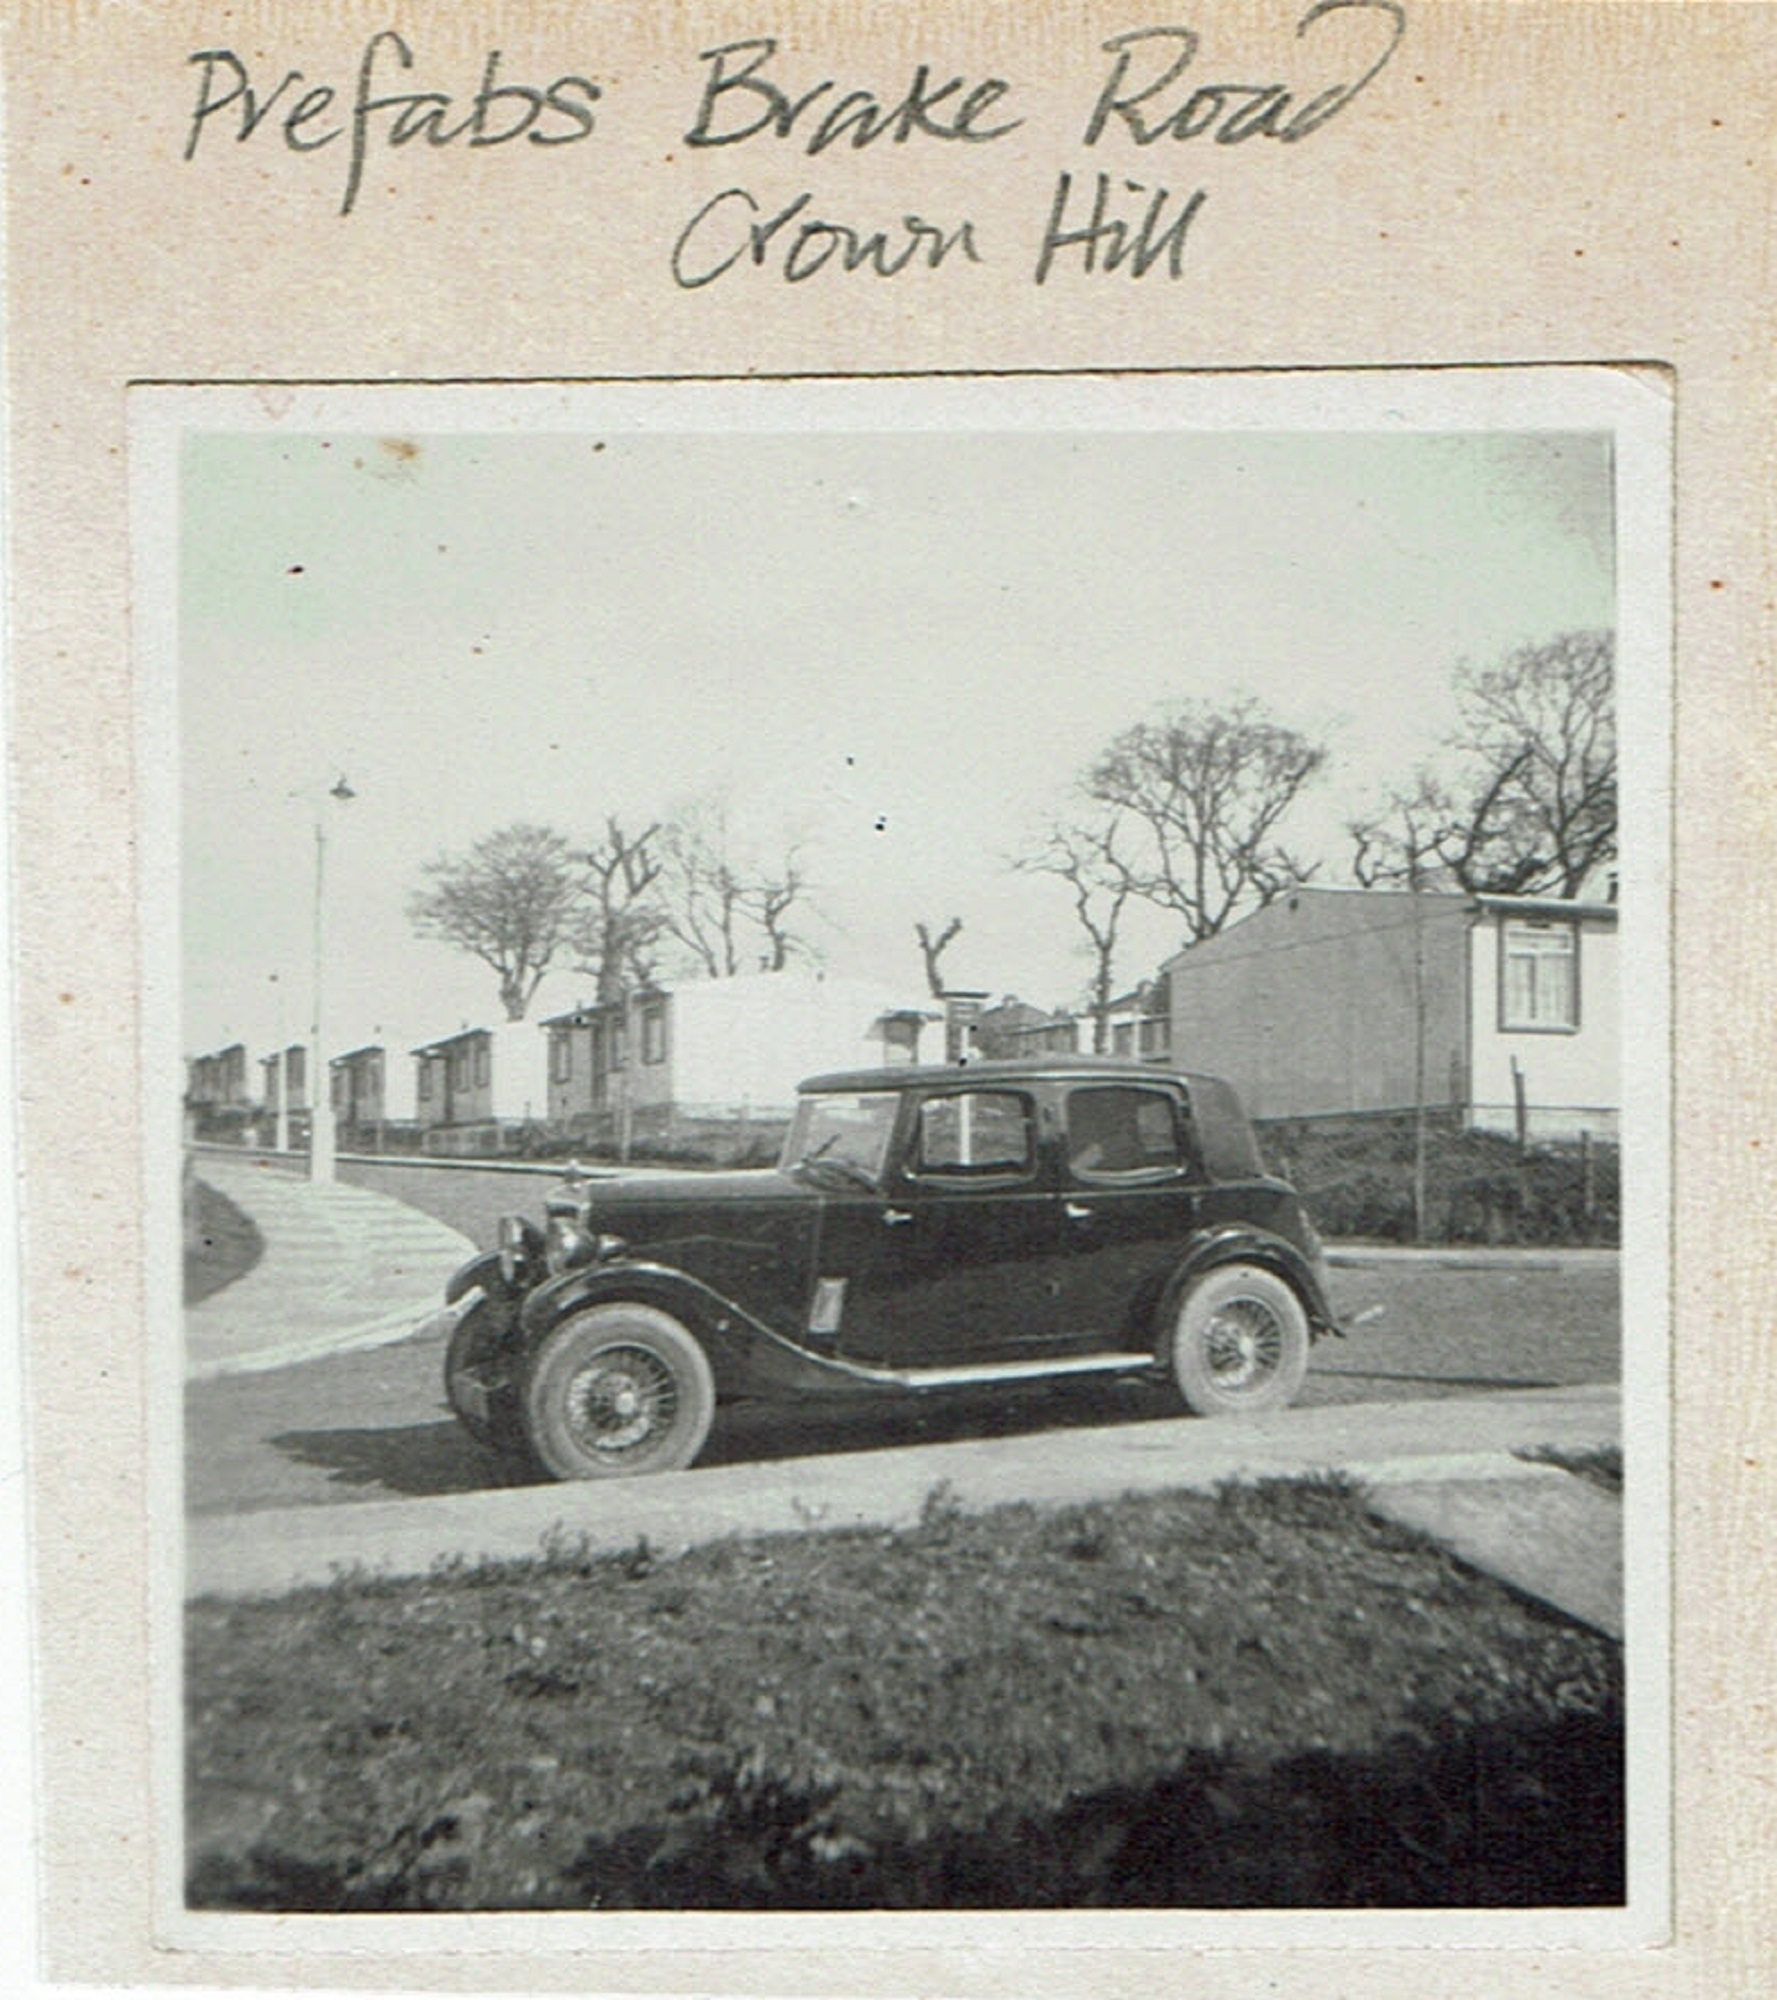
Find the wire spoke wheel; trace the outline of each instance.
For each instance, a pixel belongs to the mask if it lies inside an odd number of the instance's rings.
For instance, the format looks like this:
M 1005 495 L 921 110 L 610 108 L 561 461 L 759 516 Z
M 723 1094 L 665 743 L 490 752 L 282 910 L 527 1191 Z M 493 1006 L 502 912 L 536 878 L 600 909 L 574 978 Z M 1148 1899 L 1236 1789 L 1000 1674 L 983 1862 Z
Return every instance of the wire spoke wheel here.
M 1292 1287 L 1273 1271 L 1256 1265 L 1232 1264 L 1212 1270 L 1191 1284 L 1177 1313 L 1172 1342 L 1173 1371 L 1181 1397 L 1189 1409 L 1200 1416 L 1283 1408 L 1295 1397 L 1306 1371 L 1309 1340 L 1306 1311 Z
M 1251 1390 L 1279 1371 L 1286 1349 L 1286 1333 L 1276 1314 L 1260 1298 L 1244 1297 L 1229 1302 L 1212 1317 L 1205 1334 L 1205 1360 L 1217 1386 L 1232 1394 Z
M 715 1409 L 714 1377 L 703 1347 L 679 1321 L 649 1305 L 610 1304 L 575 1313 L 550 1332 L 529 1360 L 523 1392 L 524 1416 L 532 1450 L 545 1469 L 559 1479 L 607 1478 L 678 1469 L 691 1464 L 708 1436 Z
M 680 1401 L 672 1369 L 651 1349 L 630 1345 L 615 1345 L 595 1355 L 572 1379 L 567 1390 L 565 1416 L 576 1439 L 588 1450 L 614 1457 L 644 1449 L 674 1422 Z

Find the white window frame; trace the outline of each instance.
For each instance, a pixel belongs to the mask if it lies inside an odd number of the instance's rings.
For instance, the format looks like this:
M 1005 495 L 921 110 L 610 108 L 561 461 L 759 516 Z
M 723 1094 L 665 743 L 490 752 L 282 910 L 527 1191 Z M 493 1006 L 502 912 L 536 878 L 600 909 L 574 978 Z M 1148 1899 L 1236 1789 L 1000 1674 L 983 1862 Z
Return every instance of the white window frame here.
M 1501 1033 L 1577 1034 L 1581 1021 L 1581 967 L 1580 926 L 1576 920 L 1560 918 L 1505 918 L 1500 925 L 1498 1015 Z M 1547 1010 L 1541 998 L 1535 969 L 1544 961 L 1567 964 L 1567 1006 L 1558 1016 Z M 1528 1008 L 1515 1012 L 1512 1000 L 1512 966 L 1526 960 L 1531 967 Z

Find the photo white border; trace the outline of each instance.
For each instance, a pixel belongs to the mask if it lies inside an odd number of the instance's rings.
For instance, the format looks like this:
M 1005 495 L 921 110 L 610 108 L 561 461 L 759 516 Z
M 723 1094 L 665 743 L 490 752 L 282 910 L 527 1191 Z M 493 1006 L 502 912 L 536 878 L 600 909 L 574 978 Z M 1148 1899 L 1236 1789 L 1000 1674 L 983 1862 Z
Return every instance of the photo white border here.
M 889 1949 L 1000 1954 L 1397 1946 L 1607 1951 L 1660 1945 L 1672 1923 L 1670 1327 L 1673 379 L 1661 369 L 1529 364 L 1472 368 L 1063 373 L 373 385 L 133 385 L 128 409 L 138 717 L 143 1185 L 148 1311 L 156 1942 L 178 1953 L 548 1955 L 571 1952 L 869 1953 Z M 486 432 L 780 432 L 794 428 L 837 432 L 1210 430 L 1263 432 L 1608 431 L 1615 437 L 1619 734 L 1622 746 L 1623 991 L 1632 1001 L 1622 1061 L 1624 1434 L 1633 1495 L 1626 1509 L 1629 1802 L 1628 1900 L 1622 1910 L 931 1912 L 862 1915 L 536 1912 L 323 1917 L 193 1912 L 183 1909 L 181 1641 L 183 1535 L 155 1530 L 183 1522 L 182 1338 L 178 1300 L 180 1101 L 177 636 L 179 439 L 194 430 L 421 436 Z

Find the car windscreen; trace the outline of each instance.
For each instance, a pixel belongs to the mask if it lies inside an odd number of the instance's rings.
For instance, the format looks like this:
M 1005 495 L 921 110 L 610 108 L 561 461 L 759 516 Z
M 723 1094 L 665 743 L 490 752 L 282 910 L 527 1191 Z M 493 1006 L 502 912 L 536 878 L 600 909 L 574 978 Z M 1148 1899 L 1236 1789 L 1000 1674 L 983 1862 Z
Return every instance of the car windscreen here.
M 898 1091 L 809 1093 L 799 1099 L 780 1162 L 785 1172 L 802 1168 L 817 1172 L 823 1167 L 879 1183 L 901 1099 Z

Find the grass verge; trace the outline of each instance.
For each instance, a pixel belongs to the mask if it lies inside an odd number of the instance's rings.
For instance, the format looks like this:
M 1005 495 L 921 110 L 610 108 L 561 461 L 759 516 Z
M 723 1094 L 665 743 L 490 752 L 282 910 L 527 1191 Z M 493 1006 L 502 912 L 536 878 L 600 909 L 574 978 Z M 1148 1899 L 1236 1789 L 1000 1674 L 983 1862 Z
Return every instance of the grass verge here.
M 188 1609 L 188 1898 L 195 1907 L 321 1910 L 610 1908 L 1315 1907 L 1618 1903 L 1623 1885 L 1622 1678 L 1619 1648 L 1519 1600 L 1426 1542 L 1376 1519 L 1338 1482 L 1287 1482 L 965 1518 L 938 1491 L 917 1528 L 734 1540 L 662 1561 L 644 1544 L 614 1556 L 556 1543 L 534 1564 L 451 1568 L 414 1582 L 353 1578 L 272 1601 L 198 1601 Z
M 249 1271 L 264 1254 L 263 1238 L 251 1218 L 205 1182 L 190 1179 L 184 1191 L 184 1304 L 193 1305 L 217 1292 Z

